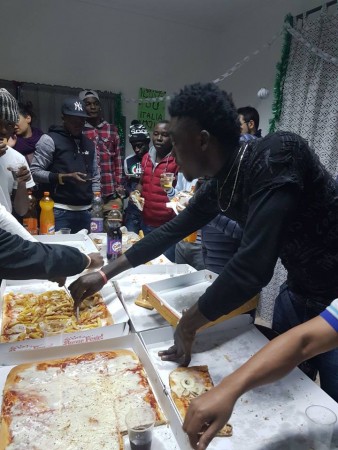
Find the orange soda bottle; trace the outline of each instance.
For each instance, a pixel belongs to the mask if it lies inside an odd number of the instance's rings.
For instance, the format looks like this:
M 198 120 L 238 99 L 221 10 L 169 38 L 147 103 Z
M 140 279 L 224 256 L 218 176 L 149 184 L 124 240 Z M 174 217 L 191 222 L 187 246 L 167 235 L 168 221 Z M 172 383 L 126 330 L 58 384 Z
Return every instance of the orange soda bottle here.
M 49 235 L 55 233 L 55 219 L 53 210 L 54 202 L 51 198 L 49 192 L 44 192 L 44 197 L 40 200 L 39 204 L 41 209 L 40 218 L 40 235 Z

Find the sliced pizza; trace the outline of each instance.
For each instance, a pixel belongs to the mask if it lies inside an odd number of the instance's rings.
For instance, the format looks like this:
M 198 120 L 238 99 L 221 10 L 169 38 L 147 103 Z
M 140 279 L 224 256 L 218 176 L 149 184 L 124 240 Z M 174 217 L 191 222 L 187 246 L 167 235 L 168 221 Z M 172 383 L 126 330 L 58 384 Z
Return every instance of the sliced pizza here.
M 191 401 L 193 399 L 210 390 L 214 385 L 207 366 L 202 364 L 201 366 L 179 367 L 172 371 L 169 376 L 169 381 L 172 398 L 178 410 L 182 420 L 184 420 Z M 232 436 L 232 425 L 227 424 L 218 432 L 217 436 Z

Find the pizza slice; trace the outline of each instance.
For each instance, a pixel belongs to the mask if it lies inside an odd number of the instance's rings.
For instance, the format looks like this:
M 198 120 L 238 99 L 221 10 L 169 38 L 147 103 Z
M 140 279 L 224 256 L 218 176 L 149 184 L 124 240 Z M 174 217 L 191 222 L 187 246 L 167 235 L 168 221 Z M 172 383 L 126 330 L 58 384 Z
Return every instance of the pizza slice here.
M 208 391 L 214 386 L 213 382 L 209 373 L 208 366 L 204 365 L 201 366 L 179 367 L 171 372 L 169 376 L 169 382 L 171 391 L 171 395 L 182 419 L 184 420 L 191 401 L 191 400 Z M 217 434 L 217 436 L 232 436 L 232 427 L 230 424 L 226 424 Z
M 143 211 L 145 199 L 141 196 L 141 193 L 137 190 L 136 190 L 129 194 L 132 201 L 137 207 L 140 211 Z

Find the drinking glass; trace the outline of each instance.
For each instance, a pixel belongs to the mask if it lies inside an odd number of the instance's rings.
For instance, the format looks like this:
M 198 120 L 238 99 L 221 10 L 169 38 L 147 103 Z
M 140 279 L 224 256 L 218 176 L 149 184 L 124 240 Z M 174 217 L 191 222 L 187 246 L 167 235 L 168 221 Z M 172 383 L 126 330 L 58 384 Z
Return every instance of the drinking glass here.
M 155 416 L 154 412 L 148 404 L 144 403 L 129 410 L 129 411 L 125 418 L 126 425 L 127 425 L 129 441 L 130 441 L 131 450 L 150 450 L 151 448 L 153 432 L 153 428 L 155 423 Z
M 336 414 L 328 408 L 323 406 L 317 405 L 312 405 L 307 408 L 305 412 L 307 420 L 309 436 L 310 440 L 310 448 L 313 450 L 326 450 L 330 448 L 334 426 L 337 420 Z

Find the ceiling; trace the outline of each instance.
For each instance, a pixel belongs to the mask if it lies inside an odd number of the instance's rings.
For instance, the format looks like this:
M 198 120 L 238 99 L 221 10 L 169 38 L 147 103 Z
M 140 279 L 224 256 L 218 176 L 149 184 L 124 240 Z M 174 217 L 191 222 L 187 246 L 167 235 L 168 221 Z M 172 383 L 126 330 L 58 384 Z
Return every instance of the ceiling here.
M 287 0 L 77 0 L 75 1 L 86 3 L 93 4 L 99 7 L 109 8 L 129 13 L 140 16 L 140 21 L 142 16 L 151 17 L 159 21 L 169 21 L 216 32 L 221 32 L 225 30 L 229 21 L 233 22 L 239 20 L 243 14 L 250 16 L 254 11 L 261 10 L 267 7 L 276 6 L 290 7 L 294 2 Z

